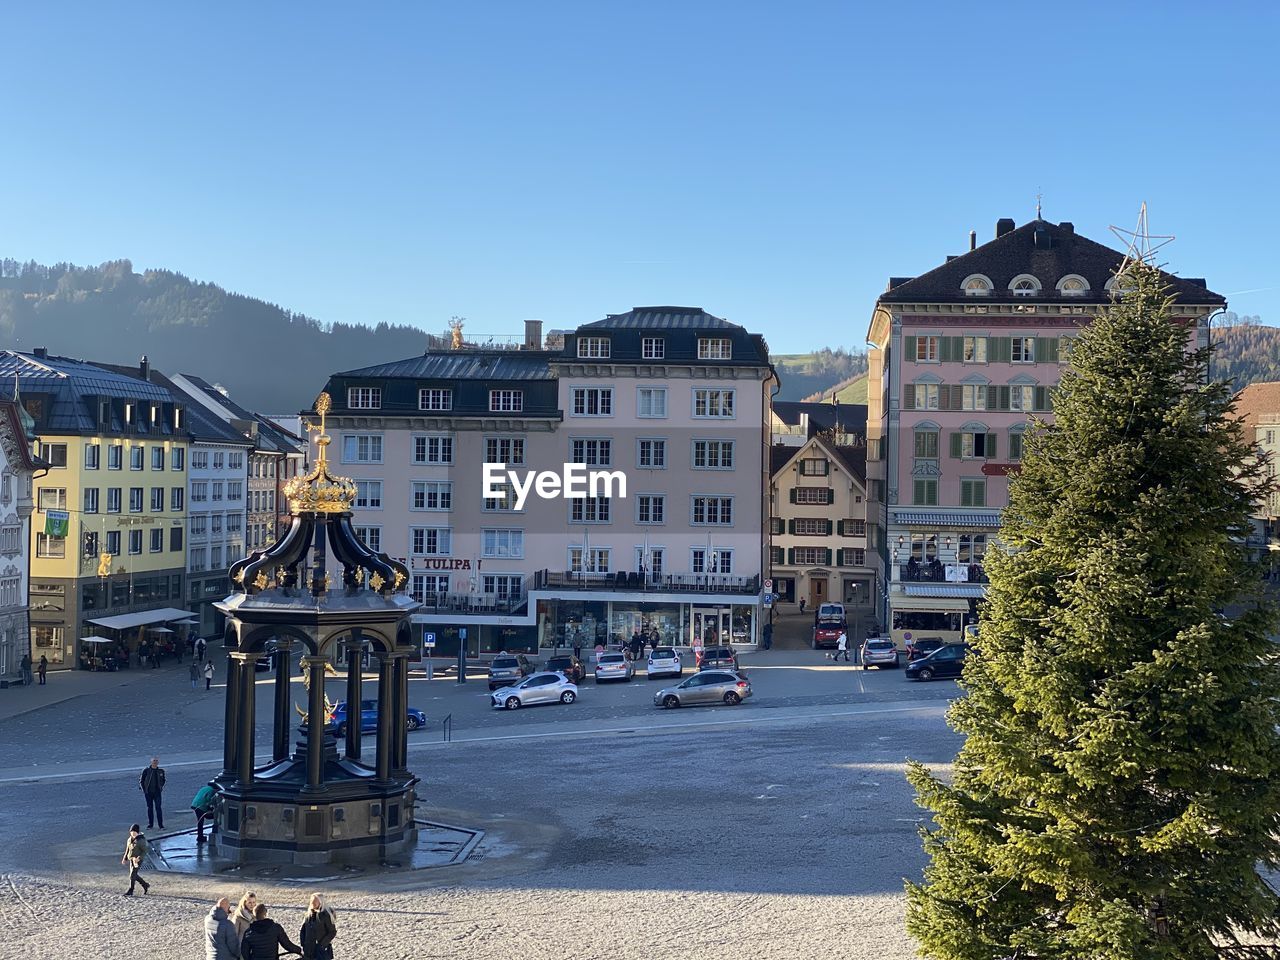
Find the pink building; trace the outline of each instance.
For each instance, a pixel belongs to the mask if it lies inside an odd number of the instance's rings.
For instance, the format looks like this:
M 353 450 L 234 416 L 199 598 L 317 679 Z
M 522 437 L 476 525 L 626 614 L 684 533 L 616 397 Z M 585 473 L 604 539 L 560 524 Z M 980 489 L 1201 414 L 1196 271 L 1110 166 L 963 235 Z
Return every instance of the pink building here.
M 998 530 L 1000 510 L 1008 503 L 1009 474 L 1016 471 L 1022 454 L 1022 436 L 1030 419 L 1052 417 L 1052 392 L 1067 361 L 1071 339 L 1111 300 L 1112 277 L 1124 254 L 1077 234 L 1070 223 L 1053 224 L 1038 219 L 1016 229 L 1013 219 L 1000 219 L 993 240 L 979 247 L 971 233 L 970 250 L 915 278 L 893 277 L 875 306 L 868 336 L 871 344 L 868 437 L 868 547 L 877 552 L 887 590 L 881 597 L 881 617 L 901 645 L 914 636 L 959 637 L 963 623 L 974 621 L 985 586 L 982 559 Z M 1179 314 L 1201 345 L 1207 342 L 1209 316 L 1226 305 L 1223 297 L 1208 290 L 1203 280 L 1166 276 Z

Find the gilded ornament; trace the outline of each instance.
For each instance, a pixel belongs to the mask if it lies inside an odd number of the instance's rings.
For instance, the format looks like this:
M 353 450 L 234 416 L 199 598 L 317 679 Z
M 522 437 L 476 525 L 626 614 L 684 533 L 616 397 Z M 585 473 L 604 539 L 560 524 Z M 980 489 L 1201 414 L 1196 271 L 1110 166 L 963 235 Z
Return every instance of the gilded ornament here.
M 307 432 L 316 432 L 317 454 L 315 466 L 304 476 L 292 477 L 283 487 L 284 494 L 290 504 L 291 512 L 296 515 L 303 513 L 338 513 L 349 512 L 353 507 L 357 494 L 357 488 L 354 481 L 346 477 L 335 477 L 329 473 L 327 465 L 327 447 L 332 439 L 325 431 L 325 421 L 332 404 L 328 393 L 321 393 L 316 401 L 315 406 L 320 418 L 319 425 L 305 424 Z
M 323 581 L 325 591 L 330 590 L 332 582 L 332 578 L 330 574 L 326 571 Z
M 265 572 L 260 571 L 253 582 L 253 586 L 259 591 L 265 590 L 267 588 L 269 581 L 265 573 Z
M 245 577 L 245 568 L 242 568 L 237 571 L 233 578 L 234 582 L 238 584 L 243 585 Z
M 407 578 L 404 573 L 397 570 L 394 577 L 394 589 L 398 591 Z
M 363 567 L 357 567 L 354 576 L 355 583 L 362 586 L 365 576 L 365 572 Z
M 382 589 L 386 582 L 379 572 L 375 571 L 370 578 L 370 583 L 375 592 L 381 592 Z

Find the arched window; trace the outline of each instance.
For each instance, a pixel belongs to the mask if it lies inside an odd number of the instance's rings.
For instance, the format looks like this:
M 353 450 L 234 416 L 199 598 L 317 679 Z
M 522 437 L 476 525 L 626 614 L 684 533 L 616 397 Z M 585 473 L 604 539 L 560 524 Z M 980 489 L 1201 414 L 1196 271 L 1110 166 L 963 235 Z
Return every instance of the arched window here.
M 1014 296 L 1033 296 L 1040 292 L 1041 288 L 1040 282 L 1033 276 L 1026 274 L 1015 277 L 1010 283 L 1009 288 Z
M 994 286 L 988 277 L 976 274 L 968 277 L 963 281 L 961 286 L 963 293 L 967 296 L 989 296 Z
M 1057 289 L 1060 294 L 1064 296 L 1083 296 L 1090 289 L 1087 280 L 1081 276 L 1077 275 L 1066 275 L 1057 283 Z

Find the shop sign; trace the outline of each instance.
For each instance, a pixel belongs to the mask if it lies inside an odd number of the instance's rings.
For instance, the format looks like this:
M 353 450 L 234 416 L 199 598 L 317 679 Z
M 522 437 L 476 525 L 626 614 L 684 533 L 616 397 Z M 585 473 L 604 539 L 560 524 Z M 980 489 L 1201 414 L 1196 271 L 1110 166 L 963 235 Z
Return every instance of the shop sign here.
M 413 557 L 412 568 L 416 570 L 471 570 L 471 559 L 436 557 Z

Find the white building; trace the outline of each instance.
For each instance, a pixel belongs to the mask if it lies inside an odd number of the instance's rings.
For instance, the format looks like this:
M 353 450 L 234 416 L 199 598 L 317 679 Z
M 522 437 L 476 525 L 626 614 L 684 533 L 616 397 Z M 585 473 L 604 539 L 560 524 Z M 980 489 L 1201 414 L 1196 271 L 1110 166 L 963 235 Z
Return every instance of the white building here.
M 33 421 L 17 402 L 0 400 L 0 686 L 7 686 L 20 679 L 20 666 L 23 655 L 31 653 L 28 602 L 30 519 L 33 508 L 32 475 L 46 465 L 32 457 Z

